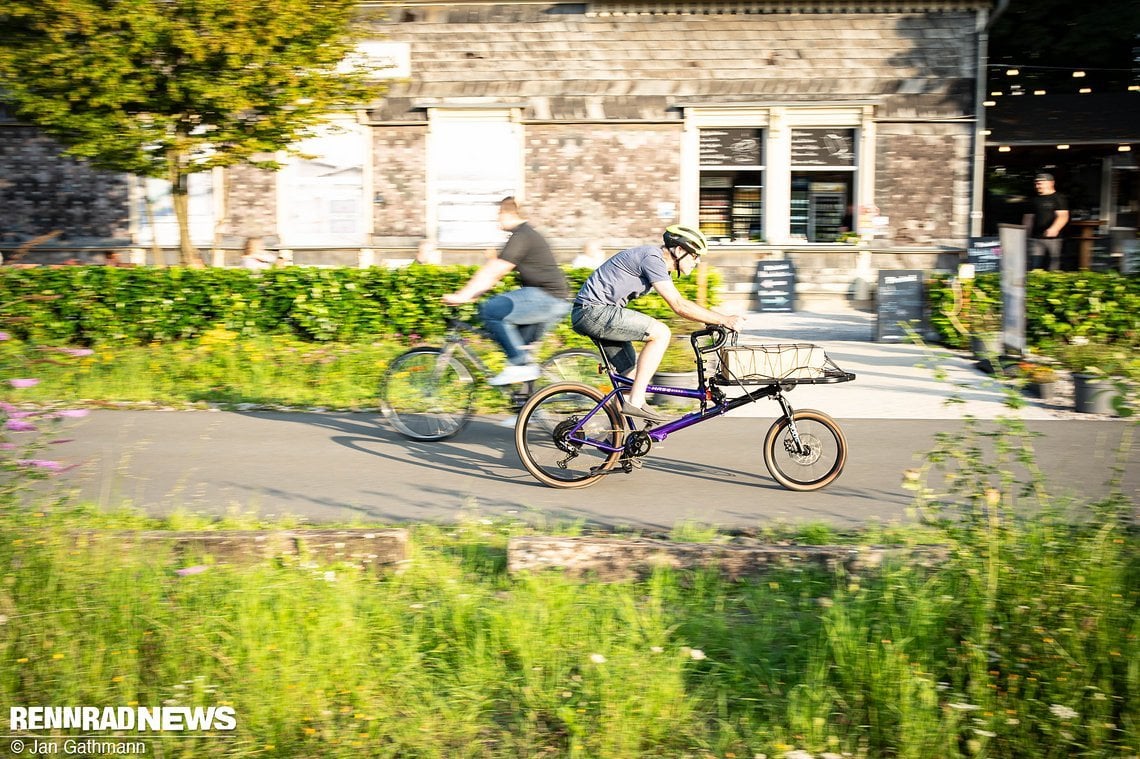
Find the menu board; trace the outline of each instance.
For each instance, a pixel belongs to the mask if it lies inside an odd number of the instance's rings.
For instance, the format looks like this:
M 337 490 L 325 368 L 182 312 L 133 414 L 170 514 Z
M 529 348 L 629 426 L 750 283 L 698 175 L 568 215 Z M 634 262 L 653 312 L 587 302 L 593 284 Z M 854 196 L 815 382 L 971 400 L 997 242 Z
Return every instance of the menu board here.
M 968 263 L 974 266 L 974 273 L 1001 272 L 1001 261 L 1002 249 L 1000 241 L 997 237 L 982 237 L 980 238 L 971 238 L 968 243 L 967 253 Z
M 701 129 L 699 133 L 700 163 L 701 167 L 729 166 L 736 167 L 757 167 L 762 165 L 762 130 L 755 128 L 721 128 L 719 129 Z
M 757 267 L 756 282 L 759 311 L 768 313 L 777 312 L 791 312 L 795 310 L 795 295 L 796 275 L 793 262 L 785 260 L 759 261 Z
M 791 164 L 797 167 L 812 166 L 835 167 L 849 167 L 855 165 L 854 141 L 854 129 L 812 128 L 810 129 L 793 129 L 791 133 Z
M 906 328 L 908 325 L 920 333 L 923 321 L 924 305 L 923 270 L 885 270 L 879 272 L 877 299 L 877 310 L 875 336 L 876 342 L 902 342 L 910 338 Z

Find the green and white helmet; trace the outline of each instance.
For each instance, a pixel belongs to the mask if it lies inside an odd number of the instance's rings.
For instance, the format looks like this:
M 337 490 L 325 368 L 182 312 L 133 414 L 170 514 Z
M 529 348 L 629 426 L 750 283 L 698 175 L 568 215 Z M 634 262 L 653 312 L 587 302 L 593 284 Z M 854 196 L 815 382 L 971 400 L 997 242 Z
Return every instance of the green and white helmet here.
M 663 235 L 664 247 L 671 249 L 681 247 L 698 258 L 708 252 L 708 242 L 704 235 L 698 230 L 682 225 L 673 225 L 666 228 Z

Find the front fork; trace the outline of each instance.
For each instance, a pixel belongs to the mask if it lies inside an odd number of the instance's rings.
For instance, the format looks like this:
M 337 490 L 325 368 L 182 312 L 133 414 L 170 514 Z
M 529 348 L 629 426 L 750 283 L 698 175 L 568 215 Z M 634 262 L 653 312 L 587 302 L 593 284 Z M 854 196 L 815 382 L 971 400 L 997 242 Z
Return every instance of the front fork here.
M 775 397 L 781 408 L 784 416 L 788 421 L 788 428 L 793 442 L 795 446 L 794 454 L 798 455 L 803 455 L 805 449 L 797 430 L 795 423 L 793 410 L 789 403 L 782 392 L 776 392 Z

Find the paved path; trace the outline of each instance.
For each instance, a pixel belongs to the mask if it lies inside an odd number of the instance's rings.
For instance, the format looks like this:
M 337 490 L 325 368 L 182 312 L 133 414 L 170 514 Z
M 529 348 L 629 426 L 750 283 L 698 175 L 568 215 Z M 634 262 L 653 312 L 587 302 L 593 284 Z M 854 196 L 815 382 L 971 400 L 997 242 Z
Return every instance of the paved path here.
M 127 501 L 156 514 L 180 509 L 217 515 L 233 510 L 270 515 L 299 514 L 312 521 L 453 521 L 466 510 L 544 521 L 591 523 L 665 529 L 685 520 L 731 527 L 750 527 L 773 520 L 849 522 L 903 519 L 911 496 L 900 487 L 902 474 L 933 446 L 935 432 L 954 428 L 965 414 L 988 421 L 1010 413 L 1005 392 L 964 354 L 941 349 L 871 342 L 874 315 L 847 310 L 839 313 L 750 314 L 743 328 L 748 339 L 770 342 L 810 341 L 823 345 L 837 364 L 859 375 L 854 383 L 798 387 L 788 396 L 795 408 L 819 408 L 841 421 L 850 445 L 849 463 L 841 478 L 820 493 L 793 493 L 778 486 L 764 469 L 760 445 L 776 407 L 766 400 L 681 432 L 655 447 L 644 468 L 631 475 L 614 475 L 583 491 L 558 491 L 541 486 L 520 466 L 510 431 L 490 419 L 479 419 L 452 441 L 426 444 L 406 442 L 371 414 L 243 411 L 98 411 L 72 429 L 74 441 L 57 451 L 67 460 L 82 462 L 67 478 L 86 499 L 108 507 Z M 1054 406 L 1032 400 L 1017 413 L 1044 436 L 1037 442 L 1041 463 L 1055 488 L 1085 495 L 1103 493 L 1113 454 L 1129 424 L 1073 412 L 1065 396 Z M 1134 444 L 1127 453 L 1126 491 L 1135 497 L 1140 480 L 1140 461 Z M 933 359 L 947 374 L 940 380 L 924 365 Z M 956 394 L 962 403 L 946 404 Z
M 178 509 L 212 515 L 250 511 L 264 516 L 301 515 L 313 522 L 454 522 L 466 513 L 520 518 L 536 524 L 586 523 L 662 530 L 687 520 L 730 528 L 751 528 L 777 520 L 796 522 L 823 520 L 838 524 L 904 519 L 911 495 L 900 487 L 903 472 L 931 447 L 934 433 L 950 426 L 946 421 L 842 419 L 851 455 L 844 474 L 827 489 L 814 493 L 793 493 L 774 483 L 764 467 L 760 445 L 770 419 L 720 419 L 682 431 L 655 447 L 644 468 L 630 475 L 616 474 L 585 490 L 554 490 L 540 485 L 522 468 L 512 444 L 512 431 L 481 418 L 453 440 L 435 443 L 409 443 L 366 414 L 175 411 L 98 411 L 76 425 L 58 454 L 82 463 L 66 477 L 85 499 L 108 507 L 128 501 L 158 515 Z M 1030 422 L 1044 437 L 1037 442 L 1042 466 L 1058 488 L 1086 494 L 1103 492 L 1113 453 L 1127 425 L 1117 422 L 1051 420 Z M 1140 463 L 1135 446 L 1129 454 L 1127 488 L 1135 496 L 1140 486 Z

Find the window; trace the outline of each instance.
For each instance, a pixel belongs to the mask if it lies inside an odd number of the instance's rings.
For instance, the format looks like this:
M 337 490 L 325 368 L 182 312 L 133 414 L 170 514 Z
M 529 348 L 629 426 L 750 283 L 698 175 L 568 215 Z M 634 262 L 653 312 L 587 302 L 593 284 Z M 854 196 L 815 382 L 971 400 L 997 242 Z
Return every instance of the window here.
M 497 222 L 498 204 L 504 197 L 521 193 L 522 152 L 518 125 L 512 121 L 508 110 L 434 109 L 431 115 L 431 129 L 429 147 L 429 203 L 433 206 L 432 221 L 436 238 L 441 244 L 465 246 L 498 245 L 506 239 Z
M 764 129 L 749 128 L 708 128 L 699 130 L 700 167 L 699 188 L 699 225 L 702 232 L 712 240 L 724 242 L 733 241 L 763 241 L 763 223 Z
M 791 130 L 791 190 L 789 220 L 789 239 L 793 241 L 819 243 L 836 242 L 844 232 L 854 232 L 855 130 L 838 128 L 796 128 Z
M 160 179 L 148 178 L 141 182 L 135 205 L 135 217 L 138 221 L 138 244 L 157 242 L 160 246 L 173 247 L 179 245 L 180 239 L 178 226 L 173 207 L 170 182 Z M 187 175 L 189 222 L 191 243 L 198 247 L 207 247 L 212 244 L 214 235 L 214 214 L 213 171 L 203 171 Z
M 686 108 L 681 167 L 682 221 L 698 224 L 714 244 L 827 244 L 841 240 L 845 232 L 855 232 L 858 204 L 873 204 L 874 169 L 872 151 L 875 134 L 873 103 L 804 106 L 712 105 Z
M 370 209 L 366 202 L 364 169 L 368 149 L 367 134 L 354 123 L 331 124 L 316 135 L 300 143 L 298 149 L 309 158 L 291 157 L 281 176 L 279 198 L 282 243 L 292 246 L 356 246 L 367 243 L 370 228 L 367 213 Z

